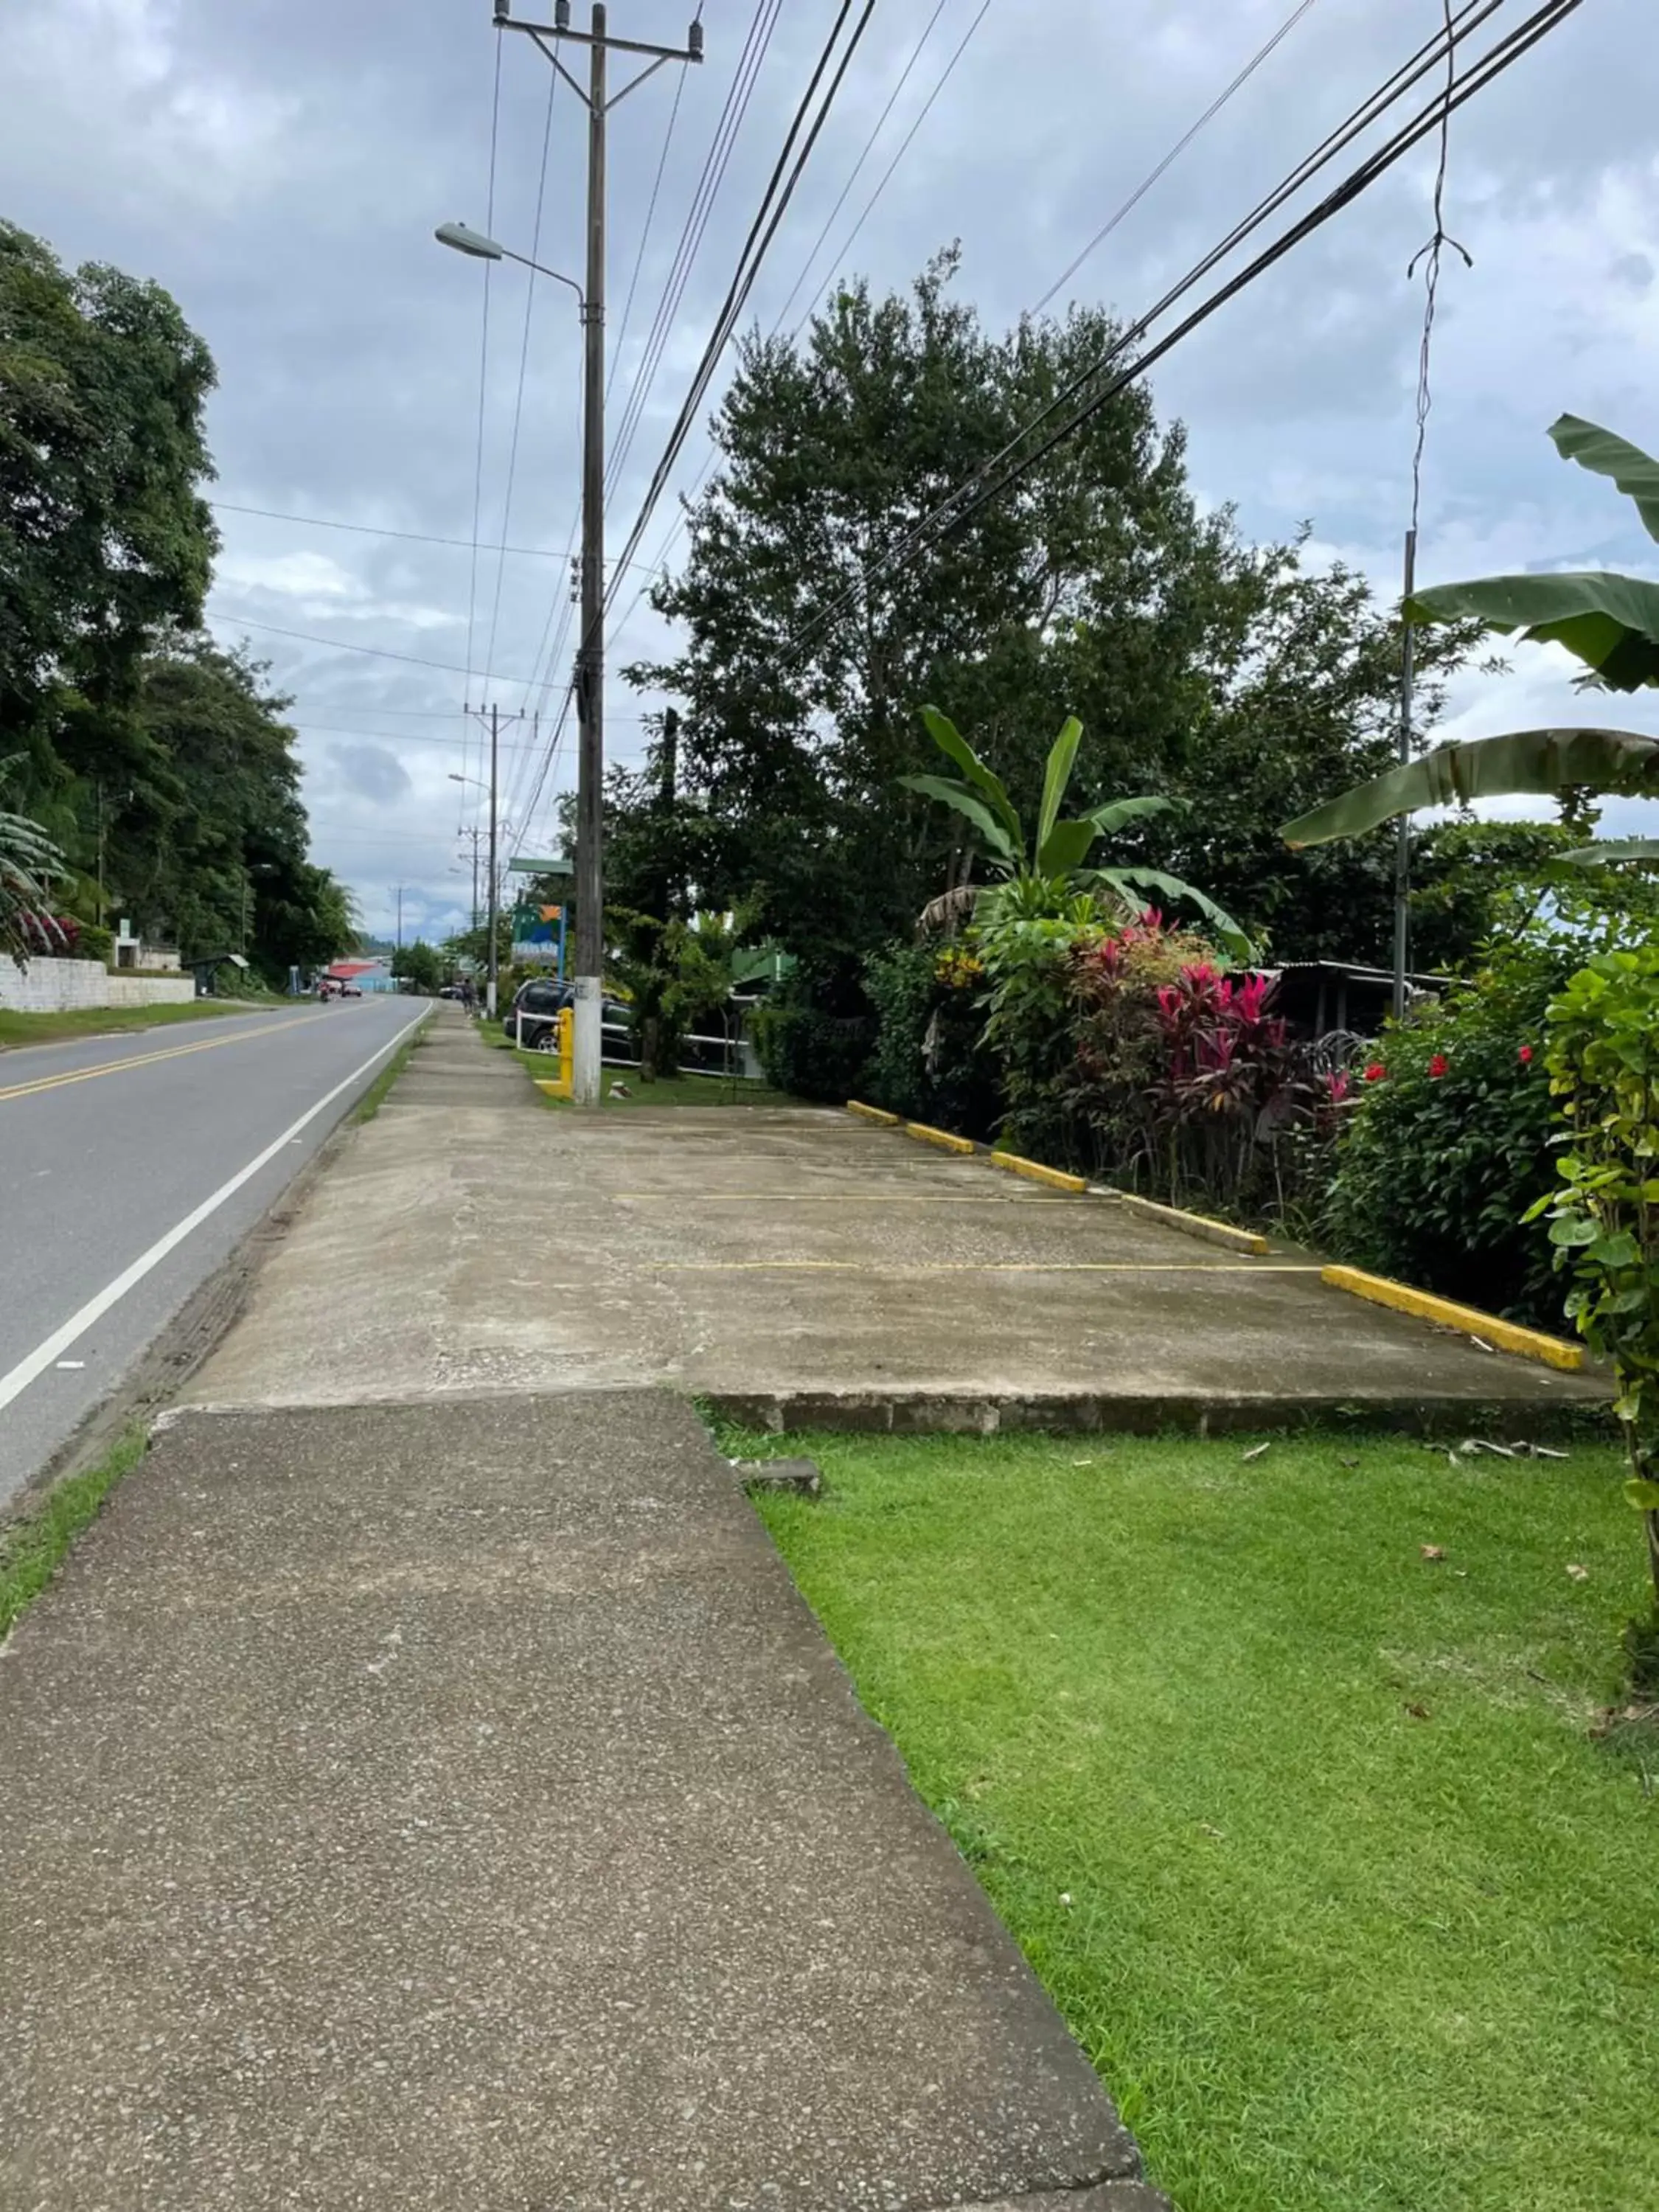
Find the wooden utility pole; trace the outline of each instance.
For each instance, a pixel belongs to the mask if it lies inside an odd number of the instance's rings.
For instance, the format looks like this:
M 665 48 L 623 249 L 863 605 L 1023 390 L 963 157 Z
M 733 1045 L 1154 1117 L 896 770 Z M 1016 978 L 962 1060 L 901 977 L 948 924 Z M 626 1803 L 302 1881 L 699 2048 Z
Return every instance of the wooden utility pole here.
M 597 1105 L 600 1094 L 603 952 L 603 803 L 605 638 L 605 349 L 607 123 L 610 110 L 666 61 L 701 62 L 704 55 L 702 24 L 693 21 L 683 50 L 609 35 L 607 7 L 596 0 L 588 33 L 570 28 L 571 0 L 555 0 L 552 27 L 512 18 L 509 0 L 494 0 L 496 25 L 530 35 L 586 106 L 589 113 L 586 280 L 580 305 L 584 333 L 581 609 L 574 685 L 580 730 L 575 866 L 576 922 L 573 1097 L 578 1106 Z M 607 88 L 607 56 L 612 51 L 649 57 L 647 64 L 613 94 Z M 590 67 L 586 88 L 567 70 L 557 52 L 562 40 L 590 47 Z

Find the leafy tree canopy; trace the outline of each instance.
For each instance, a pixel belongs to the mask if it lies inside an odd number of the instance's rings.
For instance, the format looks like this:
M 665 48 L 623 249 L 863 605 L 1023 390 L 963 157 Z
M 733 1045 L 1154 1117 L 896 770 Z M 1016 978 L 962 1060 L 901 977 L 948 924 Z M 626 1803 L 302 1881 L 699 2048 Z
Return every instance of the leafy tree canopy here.
M 933 700 L 975 737 L 1023 817 L 1036 818 L 1048 739 L 1069 712 L 1088 729 L 1074 769 L 1078 812 L 1148 793 L 1189 802 L 1125 844 L 1125 862 L 1157 863 L 1206 890 L 1276 956 L 1383 957 L 1389 938 L 1390 842 L 1291 857 L 1276 833 L 1287 811 L 1389 757 L 1398 687 L 1399 630 L 1357 574 L 1307 565 L 1304 544 L 1248 546 L 1228 509 L 1202 511 L 1188 486 L 1181 426 L 1161 426 L 1144 384 L 1124 390 L 1006 495 L 978 507 L 942 540 L 887 566 L 883 558 L 911 526 L 981 466 L 1115 335 L 1109 317 L 1089 309 L 994 337 L 951 291 L 957 256 L 943 253 L 907 293 L 878 299 L 861 283 L 841 290 L 799 343 L 750 337 L 714 428 L 718 465 L 690 515 L 688 558 L 652 595 L 684 641 L 675 657 L 629 672 L 679 702 L 673 805 L 664 811 L 659 760 L 609 786 L 614 853 L 634 855 L 643 874 L 675 868 L 706 908 L 757 901 L 756 927 L 793 952 L 823 1005 L 856 1012 L 863 957 L 908 931 L 921 906 L 970 875 L 975 831 L 896 784 L 936 764 L 915 710 Z M 1466 623 L 1425 640 L 1422 698 L 1433 713 L 1437 676 L 1465 658 L 1474 629 Z M 623 902 L 657 911 L 630 882 Z

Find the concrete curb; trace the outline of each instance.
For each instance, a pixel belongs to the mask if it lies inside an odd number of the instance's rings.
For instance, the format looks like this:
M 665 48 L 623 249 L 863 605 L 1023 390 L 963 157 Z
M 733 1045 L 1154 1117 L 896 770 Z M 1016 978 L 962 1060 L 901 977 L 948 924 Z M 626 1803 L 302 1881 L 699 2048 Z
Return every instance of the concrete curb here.
M 1334 1264 L 1322 1269 L 1322 1281 L 1365 1300 L 1480 1337 L 1495 1349 L 1535 1360 L 1563 1370 L 1579 1371 L 1584 1364 L 1583 1346 L 1517 1325 L 1478 1310 L 1353 1267 Z
M 1085 1177 L 1054 1169 L 1018 1155 L 993 1150 L 986 1155 L 991 1164 L 1030 1180 L 1073 1193 L 1085 1194 L 1090 1188 Z
M 1243 1395 L 1143 1393 L 1118 1395 L 1065 1392 L 977 1395 L 921 1389 L 767 1392 L 703 1391 L 697 1401 L 713 1418 L 738 1430 L 779 1436 L 814 1431 L 841 1434 L 989 1435 L 1035 1432 L 1218 1435 L 1310 1429 L 1457 1437 L 1487 1431 L 1520 1433 L 1534 1441 L 1554 1437 L 1606 1440 L 1612 1429 L 1610 1405 L 1578 1399 L 1557 1402 L 1519 1401 L 1495 1388 L 1490 1397 L 1291 1397 L 1268 1392 Z
M 1265 1236 L 1104 1185 L 1085 1187 L 1150 1219 L 1201 1240 L 1255 1256 L 1266 1256 L 1272 1249 Z
M 949 2212 L 1175 2212 L 1170 2199 L 1142 2180 L 1115 2180 L 1061 2193 L 1047 2192 L 999 2200 L 994 2203 L 949 2207 Z
M 960 1154 L 973 1154 L 978 1148 L 973 1140 L 919 1122 L 907 1121 L 902 1124 L 904 1133 L 912 1138 L 951 1152 Z
M 845 1110 L 874 1124 L 889 1127 L 898 1127 L 902 1121 L 899 1115 L 859 1101 L 848 1100 L 845 1103 Z

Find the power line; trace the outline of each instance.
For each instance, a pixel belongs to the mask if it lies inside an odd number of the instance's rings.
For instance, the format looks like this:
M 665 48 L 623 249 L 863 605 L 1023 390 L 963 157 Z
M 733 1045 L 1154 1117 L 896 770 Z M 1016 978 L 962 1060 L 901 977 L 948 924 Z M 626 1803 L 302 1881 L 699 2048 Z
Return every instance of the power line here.
M 626 340 L 645 256 L 653 225 L 665 170 L 686 83 L 687 68 L 683 64 L 679 74 L 655 173 L 616 343 L 616 349 L 605 387 L 605 399 L 609 402 Z
M 482 295 L 479 384 L 475 460 L 475 479 L 468 607 L 466 655 L 469 676 L 474 657 L 478 568 L 478 544 L 480 537 L 488 376 L 491 264 L 485 262 Z M 485 230 L 493 234 L 493 212 L 496 178 L 502 62 L 502 39 L 498 28 L 494 63 Z
M 814 262 L 908 82 L 949 0 L 938 0 L 858 157 L 803 264 L 801 270 L 777 315 L 771 335 L 775 336 L 811 269 Z
M 1034 313 L 1041 313 L 1109 234 L 1121 223 L 1211 121 L 1214 119 L 1316 4 L 1316 0 L 1302 0 L 1291 15 L 1276 30 L 1124 203 L 1093 235 L 1035 306 Z
M 607 489 L 619 480 L 726 171 L 781 10 L 781 0 L 758 0 L 690 203 L 623 412 L 623 422 L 607 465 Z M 545 708 L 572 623 L 573 600 L 551 607 L 533 666 L 546 672 L 538 678 Z M 556 760 L 574 694 L 567 687 L 532 799 L 532 812 Z M 568 544 L 574 548 L 577 526 L 574 521 Z M 617 572 L 629 562 L 614 564 Z
M 538 270 L 532 264 L 529 273 L 502 511 L 501 540 L 508 537 L 523 408 Z M 550 70 L 535 210 L 528 261 L 533 264 L 538 256 L 544 210 L 546 182 L 558 77 L 557 70 Z M 498 556 L 486 663 L 493 663 L 498 633 L 506 558 Z
M 971 21 L 864 208 L 831 263 L 832 270 L 842 264 L 908 149 L 988 13 L 992 0 L 982 0 L 977 12 Z M 790 333 L 792 343 L 798 336 L 830 280 L 827 276 Z
M 606 472 L 608 488 L 618 482 L 701 246 L 781 9 L 782 0 L 758 0 L 687 216 L 627 402 Z
M 990 9 L 992 0 L 984 0 L 956 47 L 831 264 L 832 270 L 842 264 Z M 830 216 L 830 222 L 844 201 L 942 11 L 944 0 L 940 0 L 888 103 Z M 686 507 L 695 501 L 719 456 L 712 443 L 709 455 L 658 550 L 655 562 L 645 565 L 657 574 L 666 574 L 665 562 L 674 542 L 687 521 Z M 830 225 L 826 222 L 769 335 L 774 337 L 817 255 Z M 827 277 L 818 287 L 789 335 L 793 345 L 829 282 Z M 621 621 L 625 625 L 637 610 L 650 586 L 641 586 Z
M 233 628 L 250 629 L 320 647 L 329 650 L 349 652 L 456 673 L 486 683 L 519 684 L 521 678 L 485 673 L 459 665 L 292 630 L 239 616 L 213 611 L 210 617 Z
M 1018 429 L 1001 448 L 898 539 L 862 580 L 865 587 L 885 574 L 938 526 L 954 526 L 984 501 L 963 504 L 1029 438 L 1060 412 L 1242 241 L 1261 226 L 1292 194 L 1444 58 L 1446 34 L 1442 29 L 1429 40 L 1145 315 L 1121 333 L 1106 352 L 1073 377 L 1035 417 Z M 1352 179 L 1294 228 L 1281 244 L 1226 286 L 1176 334 L 1183 336 L 1261 270 L 1374 180 L 1367 163 L 1358 185 Z M 1171 338 L 1112 382 L 1103 395 L 992 488 L 994 497 L 1126 384 L 1170 349 Z M 1541 11 L 1489 52 L 1479 67 L 1505 53 L 1518 38 L 1534 43 L 1534 25 L 1551 27 L 1559 15 L 1579 5 L 1581 0 L 1548 0 Z M 1504 0 L 1468 0 L 1451 36 L 1453 44 L 1468 36 L 1503 5 Z M 1438 97 L 1409 129 L 1411 138 L 1388 155 L 1384 168 L 1436 122 L 1441 104 Z M 809 635 L 850 604 L 857 586 L 842 593 L 810 626 Z M 1466 79 L 1469 91 L 1486 79 Z
M 843 0 L 789 131 L 739 257 L 738 268 L 623 552 L 625 563 L 635 553 L 690 428 L 717 364 L 732 334 L 872 17 L 877 0 L 866 0 L 809 127 L 807 115 L 854 1 Z M 784 171 L 805 125 L 805 137 L 786 179 Z M 609 606 L 619 580 L 614 577 L 605 601 Z
M 554 548 L 477 542 L 470 538 L 457 538 L 270 509 L 214 500 L 207 503 L 216 512 L 260 518 L 352 533 L 443 546 L 481 553 L 545 558 L 556 558 Z

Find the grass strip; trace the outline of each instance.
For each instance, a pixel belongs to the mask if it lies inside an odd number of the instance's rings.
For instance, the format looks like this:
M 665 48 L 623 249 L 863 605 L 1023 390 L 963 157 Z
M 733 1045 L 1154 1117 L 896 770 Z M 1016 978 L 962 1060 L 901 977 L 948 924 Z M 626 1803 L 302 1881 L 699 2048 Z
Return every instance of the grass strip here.
M 21 1047 L 85 1036 L 145 1030 L 151 1028 L 262 1010 L 262 1006 L 291 1004 L 274 998 L 264 1001 L 194 1000 L 141 1007 L 110 1008 L 77 1008 L 59 1012 L 35 1013 L 0 1008 L 0 1048 Z
M 414 1053 L 428 1036 L 428 1024 L 422 1023 L 392 1054 L 358 1103 L 352 1115 L 356 1123 L 366 1123 L 375 1118 L 388 1095 L 408 1066 Z
M 636 1068 L 608 1066 L 602 1069 L 603 1105 L 621 1109 L 644 1107 L 776 1107 L 798 1103 L 791 1096 L 756 1080 L 696 1073 L 659 1077 L 652 1084 L 642 1083 Z M 518 1048 L 499 1027 L 480 1023 L 477 1035 L 488 1048 L 508 1051 L 535 1079 L 556 1078 L 558 1072 L 558 1055 Z M 571 1102 L 537 1093 L 545 1105 L 557 1111 L 571 1111 Z
M 1659 1948 L 1650 1904 L 1659 1816 L 1655 1758 L 1595 1740 L 1600 1709 L 1619 1698 L 1620 1627 L 1645 1605 L 1645 1568 L 1616 1449 L 1578 1443 L 1564 1462 L 1318 1432 L 1265 1441 L 1096 1437 L 721 1439 L 729 1452 L 805 1451 L 823 1468 L 823 1501 L 763 1493 L 757 1507 L 921 1795 L 947 1826 L 1139 2136 L 1152 2178 L 1188 2212 L 1620 2212 L 1659 2203 L 1659 2146 L 1650 2090 L 1659 2068 Z
M 148 1441 L 144 1427 L 136 1424 L 126 1430 L 101 1460 L 94 1466 L 58 1482 L 35 1506 L 0 1528 L 0 1644 L 30 1603 L 49 1584 L 77 1536 L 97 1516 L 108 1492 L 144 1456 Z

